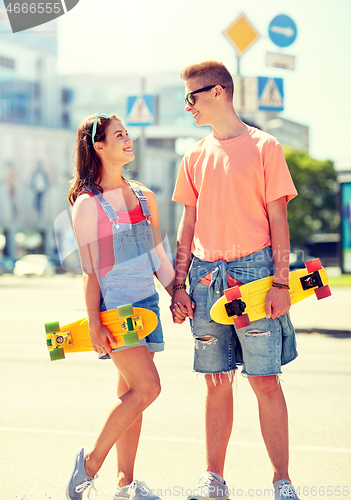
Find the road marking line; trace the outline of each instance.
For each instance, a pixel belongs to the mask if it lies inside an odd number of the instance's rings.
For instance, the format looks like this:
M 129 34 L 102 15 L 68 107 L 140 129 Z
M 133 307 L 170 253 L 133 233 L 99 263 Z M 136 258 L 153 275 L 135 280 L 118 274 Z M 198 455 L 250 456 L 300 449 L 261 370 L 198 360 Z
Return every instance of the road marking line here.
M 80 431 L 73 431 L 54 429 L 46 429 L 15 427 L 0 427 L 0 432 L 24 432 L 36 434 L 49 434 L 83 436 L 96 436 L 96 432 Z M 205 440 L 190 438 L 178 438 L 154 436 L 142 435 L 140 440 L 155 441 L 194 444 L 205 444 Z M 290 446 L 290 450 L 318 452 L 351 453 L 351 448 L 335 448 L 329 447 L 307 446 Z M 264 448 L 264 444 L 258 443 L 241 442 L 235 441 L 230 441 L 228 445 L 233 446 L 252 448 Z

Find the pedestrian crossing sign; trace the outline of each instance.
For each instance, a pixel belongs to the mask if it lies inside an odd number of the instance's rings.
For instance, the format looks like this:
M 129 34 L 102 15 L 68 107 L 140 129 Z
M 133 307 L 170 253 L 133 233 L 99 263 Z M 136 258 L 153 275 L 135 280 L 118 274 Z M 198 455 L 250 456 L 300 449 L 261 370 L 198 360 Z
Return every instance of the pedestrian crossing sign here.
M 258 77 L 258 106 L 259 110 L 276 112 L 284 110 L 284 105 L 283 78 Z
M 127 115 L 126 122 L 128 126 L 147 126 L 155 124 L 155 96 L 153 95 L 144 94 L 137 96 L 129 96 L 127 99 Z

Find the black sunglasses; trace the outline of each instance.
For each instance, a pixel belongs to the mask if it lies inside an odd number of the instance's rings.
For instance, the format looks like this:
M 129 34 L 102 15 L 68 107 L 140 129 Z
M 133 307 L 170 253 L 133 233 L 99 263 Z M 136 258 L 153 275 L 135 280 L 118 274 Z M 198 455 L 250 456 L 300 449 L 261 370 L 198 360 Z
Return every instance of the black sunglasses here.
M 217 86 L 219 84 L 215 84 L 215 85 L 206 86 L 206 87 L 193 91 L 187 94 L 185 98 L 185 102 L 187 105 L 192 106 L 195 104 L 195 98 L 192 96 L 195 94 L 207 91 Z M 220 85 L 224 90 L 225 88 L 225 86 L 221 85 Z

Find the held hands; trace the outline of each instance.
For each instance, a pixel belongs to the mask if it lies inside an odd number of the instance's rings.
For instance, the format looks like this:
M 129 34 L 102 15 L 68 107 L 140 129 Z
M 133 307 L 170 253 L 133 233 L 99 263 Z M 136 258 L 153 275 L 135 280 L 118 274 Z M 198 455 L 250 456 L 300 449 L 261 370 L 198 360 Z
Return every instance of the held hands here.
M 176 290 L 173 294 L 170 308 L 172 315 L 174 323 L 180 324 L 184 322 L 187 317 L 192 318 L 193 316 L 193 310 L 195 307 L 195 303 L 191 300 L 189 294 L 183 289 L 179 289 L 181 290 Z
M 94 350 L 98 353 L 106 354 L 112 352 L 112 349 L 110 345 L 110 341 L 115 347 L 117 344 L 116 340 L 112 334 L 104 325 L 101 324 L 93 327 L 89 325 L 89 333 L 90 337 Z
M 290 310 L 291 304 L 291 300 L 289 290 L 287 289 L 271 288 L 267 294 L 266 303 L 266 314 L 267 318 L 271 318 L 274 319 L 279 317 L 286 313 Z

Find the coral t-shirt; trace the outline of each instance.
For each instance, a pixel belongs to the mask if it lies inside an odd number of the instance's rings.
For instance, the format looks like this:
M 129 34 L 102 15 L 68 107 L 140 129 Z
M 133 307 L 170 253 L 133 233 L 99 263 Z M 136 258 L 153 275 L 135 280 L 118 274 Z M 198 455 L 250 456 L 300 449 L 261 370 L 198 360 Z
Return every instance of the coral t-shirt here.
M 201 260 L 213 262 L 219 260 L 230 261 L 237 258 L 243 257 L 260 250 L 271 244 L 269 223 L 267 213 L 267 204 L 285 196 L 287 202 L 297 195 L 280 143 L 272 136 L 251 126 L 244 134 L 232 139 L 221 141 L 214 138 L 211 134 L 200 141 L 191 148 L 184 157 L 179 172 L 172 200 L 196 208 L 196 218 L 192 248 L 192 253 Z

